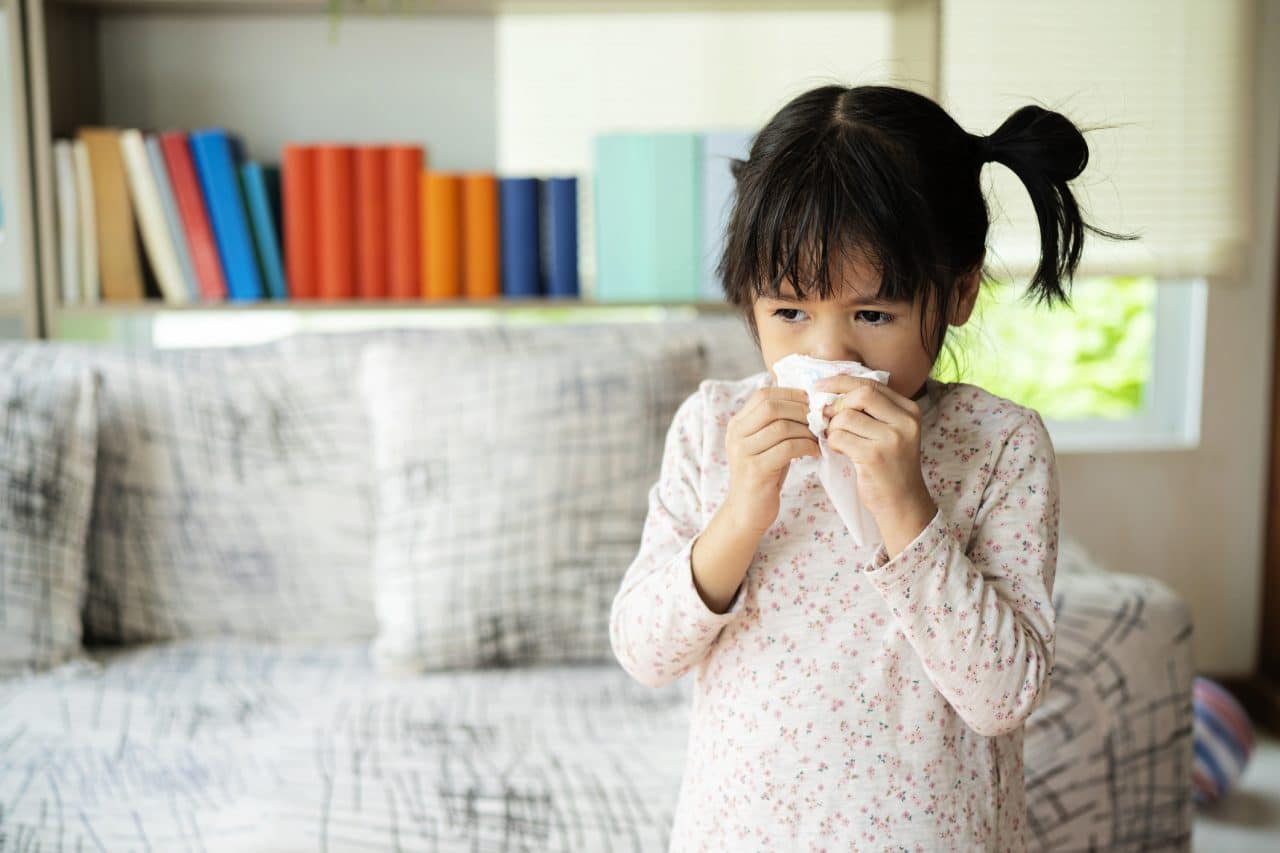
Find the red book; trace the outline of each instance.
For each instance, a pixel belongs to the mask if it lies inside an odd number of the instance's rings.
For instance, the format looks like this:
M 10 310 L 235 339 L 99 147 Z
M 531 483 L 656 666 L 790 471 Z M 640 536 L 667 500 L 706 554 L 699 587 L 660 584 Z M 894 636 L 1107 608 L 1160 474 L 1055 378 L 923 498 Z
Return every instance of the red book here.
M 356 148 L 354 180 L 356 236 L 356 295 L 361 300 L 384 300 L 389 296 L 387 214 L 387 148 L 380 146 L 367 145 Z
M 158 134 L 192 260 L 202 301 L 225 301 L 227 297 L 227 286 L 221 260 L 212 230 L 206 203 L 201 190 L 190 149 L 187 132 L 175 131 Z
M 393 145 L 388 147 L 387 164 L 387 221 L 389 292 L 393 300 L 418 300 L 422 298 L 420 239 L 421 232 L 419 224 L 421 176 L 426 164 L 426 151 L 420 145 Z
M 316 228 L 315 152 L 313 146 L 294 144 L 284 145 L 281 177 L 282 189 L 284 243 L 287 289 L 290 299 L 315 300 L 318 295 Z
M 324 301 L 352 300 L 355 296 L 355 242 L 356 236 L 354 218 L 354 149 L 351 145 L 316 145 L 316 235 L 319 261 L 318 270 L 318 297 Z

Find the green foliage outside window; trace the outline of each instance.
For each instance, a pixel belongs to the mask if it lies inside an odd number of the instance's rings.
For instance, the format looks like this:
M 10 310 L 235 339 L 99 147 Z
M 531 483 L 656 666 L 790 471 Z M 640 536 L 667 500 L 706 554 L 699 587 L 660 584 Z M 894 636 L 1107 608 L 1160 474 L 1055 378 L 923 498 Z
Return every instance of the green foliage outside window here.
M 1155 317 L 1155 280 L 1147 276 L 1077 280 L 1071 289 L 1072 307 L 1043 308 L 1022 299 L 1023 288 L 999 284 L 983 286 L 975 313 L 966 326 L 952 329 L 947 346 L 954 359 L 944 353 L 935 366 L 934 375 L 944 381 L 966 381 L 1039 411 L 1045 418 L 1060 419 L 1098 418 L 1119 419 L 1135 415 L 1142 409 L 1144 390 L 1150 378 Z

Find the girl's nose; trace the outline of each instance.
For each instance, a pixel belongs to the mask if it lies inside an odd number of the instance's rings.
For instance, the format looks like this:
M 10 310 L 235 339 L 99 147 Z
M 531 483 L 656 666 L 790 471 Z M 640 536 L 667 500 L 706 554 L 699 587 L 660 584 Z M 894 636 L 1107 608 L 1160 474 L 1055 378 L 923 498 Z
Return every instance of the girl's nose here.
M 838 342 L 827 344 L 822 344 L 814 348 L 810 355 L 815 358 L 831 361 L 862 361 L 861 356 L 849 348 Z

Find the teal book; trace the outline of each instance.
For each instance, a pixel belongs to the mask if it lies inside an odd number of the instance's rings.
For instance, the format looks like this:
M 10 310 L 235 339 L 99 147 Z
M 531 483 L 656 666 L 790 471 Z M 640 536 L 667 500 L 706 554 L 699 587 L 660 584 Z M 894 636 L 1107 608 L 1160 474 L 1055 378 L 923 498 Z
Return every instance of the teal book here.
M 725 295 L 722 282 L 716 272 L 724 247 L 728 225 L 736 192 L 736 183 L 731 171 L 732 161 L 749 159 L 752 134 L 748 131 L 706 132 L 703 142 L 702 191 L 702 298 L 707 301 L 725 301 Z
M 245 162 L 241 171 L 245 195 L 252 225 L 251 229 L 270 298 L 284 301 L 288 296 L 272 200 L 272 194 L 263 165 L 256 162 Z
M 595 137 L 596 185 L 594 190 L 597 251 L 597 299 L 604 301 L 677 302 L 699 300 L 701 291 L 703 230 L 701 197 L 702 135 L 690 133 L 616 133 Z

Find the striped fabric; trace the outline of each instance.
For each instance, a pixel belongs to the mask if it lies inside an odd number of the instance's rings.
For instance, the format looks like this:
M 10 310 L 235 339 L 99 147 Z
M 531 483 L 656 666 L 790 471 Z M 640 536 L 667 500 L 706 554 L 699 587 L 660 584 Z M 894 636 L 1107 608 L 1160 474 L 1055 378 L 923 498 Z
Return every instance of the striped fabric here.
M 687 679 L 656 690 L 642 687 L 613 663 L 440 671 L 407 678 L 378 674 L 362 641 L 295 646 L 207 638 L 95 653 L 92 666 L 75 662 L 26 682 L 0 682 L 0 835 L 24 850 L 374 851 L 657 851 L 666 849 L 686 750 L 690 698 Z M 1029 851 L 1189 849 L 1190 842 L 1190 673 L 1185 604 L 1157 581 L 1132 575 L 1072 577 L 1060 569 L 1055 599 L 1061 633 L 1053 693 L 1029 720 L 1025 744 Z
M 53 350 L 0 347 L 0 678 L 35 673 L 80 653 L 82 632 L 80 614 L 85 592 L 84 548 L 93 493 L 96 432 L 95 387 L 91 374 L 73 365 L 60 365 Z
M 377 500 L 374 552 L 374 582 L 379 631 L 373 654 L 382 669 L 415 672 L 448 668 L 610 660 L 607 614 L 618 576 L 635 552 L 645 516 L 648 490 L 657 477 L 665 432 L 676 409 L 706 372 L 702 346 L 693 342 L 657 347 L 625 340 L 611 346 L 525 350 L 513 358 L 483 357 L 467 346 L 371 344 L 364 360 L 363 389 L 370 417 Z
M 1164 583 L 1146 576 L 1099 571 L 1069 562 L 1084 551 L 1069 541 L 1061 552 L 1055 592 L 1056 658 L 1050 692 L 1027 724 L 1024 754 L 1028 817 L 1026 837 L 1029 849 L 1063 851 L 1132 851 L 1191 847 L 1191 687 L 1194 671 L 1191 645 L 1192 627 L 1188 604 Z
M 108 348 L 90 354 L 101 380 L 98 478 L 89 546 L 89 588 L 84 617 L 89 642 L 128 643 L 206 636 L 236 636 L 290 641 L 374 635 L 374 618 L 368 564 L 371 525 L 366 425 L 358 404 L 340 378 L 352 368 L 320 345 L 286 354 L 271 346 L 177 351 Z

